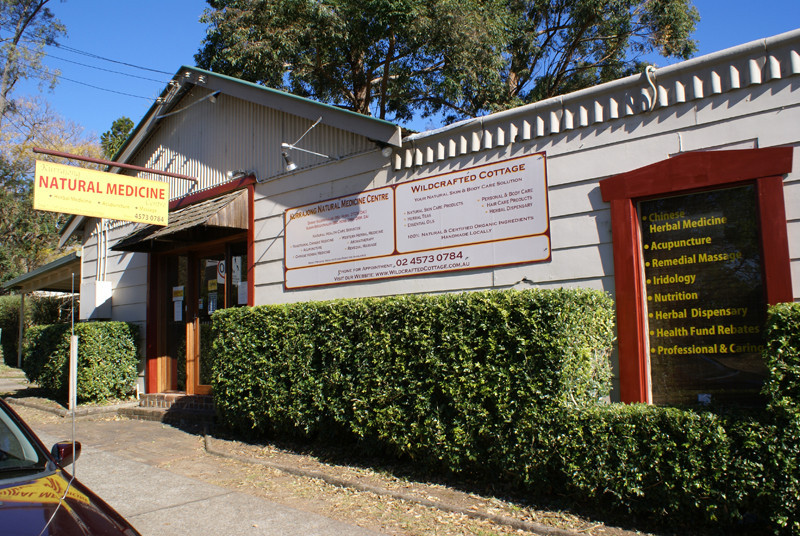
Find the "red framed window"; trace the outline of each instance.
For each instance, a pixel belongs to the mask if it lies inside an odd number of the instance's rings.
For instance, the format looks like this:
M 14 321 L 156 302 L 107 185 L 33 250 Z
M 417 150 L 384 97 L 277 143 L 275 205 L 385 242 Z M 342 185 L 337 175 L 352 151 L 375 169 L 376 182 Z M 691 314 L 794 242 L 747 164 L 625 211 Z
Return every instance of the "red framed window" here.
M 645 250 L 642 243 L 642 209 L 653 200 L 728 189 L 747 187 L 754 196 L 762 275 L 763 296 L 768 305 L 793 300 L 783 189 L 783 176 L 791 171 L 793 149 L 789 147 L 758 149 L 685 153 L 657 163 L 600 181 L 603 200 L 610 203 L 613 244 L 617 316 L 620 392 L 622 402 L 653 402 L 650 371 L 651 335 L 648 331 L 648 300 L 645 275 Z

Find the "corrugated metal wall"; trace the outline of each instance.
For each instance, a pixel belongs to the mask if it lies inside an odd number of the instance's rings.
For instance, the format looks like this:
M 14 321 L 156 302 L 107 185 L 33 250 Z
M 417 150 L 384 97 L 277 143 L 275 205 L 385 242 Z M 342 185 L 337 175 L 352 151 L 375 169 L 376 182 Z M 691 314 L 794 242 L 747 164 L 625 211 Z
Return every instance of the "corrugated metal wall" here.
M 151 168 L 178 173 L 198 178 L 198 183 L 169 178 L 171 198 L 177 198 L 213 187 L 228 181 L 227 171 L 253 171 L 260 180 L 284 174 L 285 163 L 281 155 L 281 144 L 295 142 L 314 122 L 291 115 L 291 110 L 279 111 L 223 94 L 217 96 L 216 103 L 206 98 L 210 92 L 204 88 L 194 87 L 173 109 L 170 115 L 162 119 L 150 139 L 145 142 L 130 163 Z M 374 149 L 374 143 L 361 136 L 327 126 L 323 122 L 305 136 L 299 146 L 330 156 L 334 159 Z M 297 151 L 290 151 L 290 156 L 300 169 L 319 164 L 324 158 Z M 142 173 L 140 177 L 158 180 L 168 180 L 163 177 Z

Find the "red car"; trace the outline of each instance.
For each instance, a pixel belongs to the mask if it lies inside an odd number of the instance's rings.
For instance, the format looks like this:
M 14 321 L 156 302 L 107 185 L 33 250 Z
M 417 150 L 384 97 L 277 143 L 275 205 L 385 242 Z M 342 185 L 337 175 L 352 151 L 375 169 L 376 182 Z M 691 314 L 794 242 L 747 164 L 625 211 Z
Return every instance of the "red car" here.
M 59 442 L 48 452 L 33 432 L 9 406 L 0 398 L 0 532 L 4 536 L 67 536 L 140 535 L 126 520 L 86 487 L 63 469 L 80 456 L 81 443 Z

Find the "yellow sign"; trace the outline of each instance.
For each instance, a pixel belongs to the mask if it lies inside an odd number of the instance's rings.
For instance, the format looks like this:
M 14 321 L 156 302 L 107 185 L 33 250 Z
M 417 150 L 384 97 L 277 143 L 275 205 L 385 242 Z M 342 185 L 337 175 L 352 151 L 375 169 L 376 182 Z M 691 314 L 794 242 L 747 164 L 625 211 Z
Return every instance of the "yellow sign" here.
M 148 180 L 49 162 L 36 161 L 33 209 L 55 212 L 161 225 L 168 224 L 169 184 L 164 182 Z

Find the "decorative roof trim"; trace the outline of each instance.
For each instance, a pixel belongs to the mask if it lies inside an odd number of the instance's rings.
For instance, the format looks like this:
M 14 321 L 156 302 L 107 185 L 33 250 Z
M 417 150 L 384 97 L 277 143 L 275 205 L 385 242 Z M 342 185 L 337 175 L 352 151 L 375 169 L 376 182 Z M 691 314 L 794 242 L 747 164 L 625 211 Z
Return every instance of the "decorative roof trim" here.
M 655 112 L 668 107 L 786 78 L 800 75 L 800 29 L 762 39 L 651 71 L 653 85 L 649 84 L 646 72 L 571 93 L 482 117 L 462 121 L 439 129 L 407 136 L 403 141 L 406 147 L 395 152 L 393 165 L 396 171 L 433 163 L 517 142 L 523 142 L 589 127 L 631 116 Z

